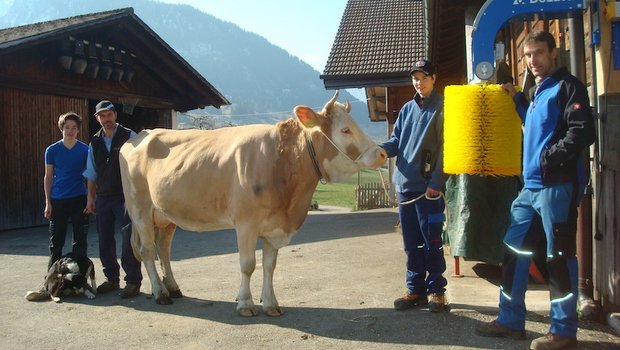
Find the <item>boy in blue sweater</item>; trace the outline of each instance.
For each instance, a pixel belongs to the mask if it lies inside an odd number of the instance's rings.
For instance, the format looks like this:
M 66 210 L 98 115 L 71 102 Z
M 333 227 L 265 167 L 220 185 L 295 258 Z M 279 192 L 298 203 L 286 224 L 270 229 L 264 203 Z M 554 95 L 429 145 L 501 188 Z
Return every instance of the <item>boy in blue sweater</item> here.
M 551 325 L 548 334 L 532 341 L 529 349 L 563 349 L 576 346 L 578 281 L 578 270 L 576 253 L 576 230 L 577 208 L 587 175 L 584 171 L 582 154 L 595 140 L 594 122 L 586 87 L 563 67 L 557 68 L 555 64 L 556 52 L 554 36 L 544 31 L 533 31 L 524 40 L 524 55 L 528 66 L 536 79 L 536 88 L 530 103 L 510 84 L 501 85 L 514 99 L 519 113 L 524 123 L 523 140 L 523 171 L 524 187 L 511 206 L 511 225 L 504 238 L 505 249 L 500 296 L 500 311 L 497 319 L 477 327 L 476 332 L 480 335 L 490 337 L 507 337 L 515 339 L 525 339 L 525 294 L 527 287 L 529 266 L 540 231 L 529 230 L 535 217 L 541 217 L 547 246 L 546 254 L 551 296 Z
M 443 276 L 446 266 L 443 250 L 442 234 L 445 204 L 441 194 L 445 181 L 443 170 L 443 97 L 433 89 L 436 78 L 434 67 L 428 59 L 416 62 L 410 73 L 416 93 L 413 99 L 405 104 L 400 111 L 390 139 L 379 146 L 385 149 L 389 157 L 397 157 L 393 177 L 399 202 L 399 213 L 406 257 L 406 294 L 394 301 L 394 309 L 404 310 L 419 306 L 428 305 L 431 312 L 439 312 L 445 309 L 446 303 L 444 292 L 448 281 Z
M 44 217 L 49 220 L 50 243 L 49 247 L 50 253 L 48 268 L 63 255 L 62 251 L 65 241 L 66 233 L 69 219 L 71 219 L 73 234 L 72 253 L 87 257 L 87 238 L 89 217 L 85 210 L 87 201 L 85 180 L 81 173 L 85 170 L 88 151 L 88 146 L 77 139 L 82 120 L 80 116 L 72 112 L 59 116 L 58 126 L 62 134 L 62 139 L 47 147 L 45 151 L 45 169 L 44 182 L 45 202 Z

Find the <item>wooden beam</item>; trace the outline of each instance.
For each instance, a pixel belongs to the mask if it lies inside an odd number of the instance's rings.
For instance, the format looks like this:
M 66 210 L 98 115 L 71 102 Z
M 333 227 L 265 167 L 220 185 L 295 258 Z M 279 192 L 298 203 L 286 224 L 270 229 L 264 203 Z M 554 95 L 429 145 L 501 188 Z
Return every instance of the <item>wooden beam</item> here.
M 0 74 L 0 85 L 9 88 L 14 88 L 53 95 L 59 95 L 71 97 L 76 97 L 97 100 L 101 99 L 102 94 L 112 99 L 129 98 L 138 98 L 140 106 L 157 109 L 173 109 L 176 107 L 174 101 L 168 99 L 132 94 L 121 91 L 103 91 L 100 89 L 73 86 L 56 82 L 42 81 L 37 81 L 17 78 Z
M 372 97 L 373 101 L 381 103 L 386 104 L 386 96 L 384 95 L 372 95 Z

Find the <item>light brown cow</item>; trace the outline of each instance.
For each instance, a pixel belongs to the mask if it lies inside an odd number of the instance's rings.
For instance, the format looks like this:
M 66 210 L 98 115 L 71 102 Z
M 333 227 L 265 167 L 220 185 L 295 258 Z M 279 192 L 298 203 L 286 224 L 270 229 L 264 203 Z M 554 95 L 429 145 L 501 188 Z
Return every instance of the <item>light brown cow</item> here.
M 307 215 L 313 193 L 321 177 L 330 182 L 347 178 L 362 168 L 377 168 L 387 160 L 386 153 L 365 135 L 349 115 L 350 105 L 336 102 L 338 92 L 318 114 L 306 106 L 294 107 L 295 118 L 272 125 L 249 125 L 208 131 L 155 129 L 143 131 L 124 145 L 120 153 L 121 174 L 127 209 L 133 223 L 132 246 L 137 258 L 143 261 L 150 279 L 153 293 L 158 304 L 171 304 L 174 297 L 180 297 L 181 293 L 172 273 L 170 262 L 171 241 L 177 226 L 190 231 L 208 231 L 235 227 L 237 236 L 241 271 L 241 284 L 237 299 L 237 311 L 245 317 L 257 314 L 250 289 L 250 279 L 256 264 L 255 252 L 258 238 L 263 239 L 263 287 L 261 297 L 264 312 L 272 317 L 283 314 L 275 297 L 272 281 L 278 250 L 288 244 L 293 235 L 302 225 Z M 161 263 L 163 280 L 159 277 L 154 261 L 158 257 Z

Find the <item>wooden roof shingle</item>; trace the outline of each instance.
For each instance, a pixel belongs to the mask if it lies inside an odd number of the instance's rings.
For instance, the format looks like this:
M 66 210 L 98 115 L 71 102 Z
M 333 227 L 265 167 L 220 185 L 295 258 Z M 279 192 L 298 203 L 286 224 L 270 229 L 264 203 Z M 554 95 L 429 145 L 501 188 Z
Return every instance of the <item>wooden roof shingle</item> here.
M 121 16 L 134 13 L 132 8 L 124 8 L 107 11 L 70 17 L 14 27 L 10 28 L 0 29 L 0 49 L 7 49 L 15 47 L 22 47 L 30 43 L 37 44 L 47 38 L 54 39 L 59 35 L 71 30 L 76 26 L 81 26 L 97 24 L 101 24 L 101 21 L 111 21 Z
M 209 106 L 219 108 L 230 103 L 224 96 L 134 13 L 133 7 L 113 10 L 76 16 L 4 29 L 0 30 L 0 56 L 12 52 L 54 41 L 64 37 L 75 36 L 85 33 L 114 27 L 113 35 L 135 54 L 138 60 L 142 61 L 168 82 L 183 82 L 176 85 L 182 88 L 176 93 L 186 97 L 175 105 L 175 109 L 182 111 Z
M 321 79 L 323 79 L 325 87 L 329 89 L 403 85 L 410 84 L 408 73 L 414 62 L 421 58 L 428 58 L 428 36 L 426 14 L 423 0 L 348 0 L 334 43 Z

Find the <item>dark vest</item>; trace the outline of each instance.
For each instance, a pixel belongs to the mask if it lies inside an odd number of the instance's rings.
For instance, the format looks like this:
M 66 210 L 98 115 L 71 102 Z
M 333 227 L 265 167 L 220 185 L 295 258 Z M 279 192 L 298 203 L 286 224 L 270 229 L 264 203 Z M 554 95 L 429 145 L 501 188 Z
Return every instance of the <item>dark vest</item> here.
M 121 146 L 130 138 L 131 130 L 124 127 L 119 124 L 113 137 L 110 152 L 106 149 L 103 137 L 104 133 L 103 128 L 95 134 L 91 140 L 93 155 L 97 177 L 97 195 L 123 195 L 119 163 L 119 153 Z

